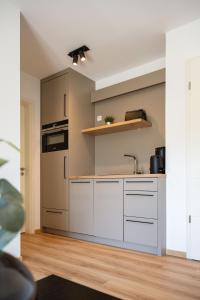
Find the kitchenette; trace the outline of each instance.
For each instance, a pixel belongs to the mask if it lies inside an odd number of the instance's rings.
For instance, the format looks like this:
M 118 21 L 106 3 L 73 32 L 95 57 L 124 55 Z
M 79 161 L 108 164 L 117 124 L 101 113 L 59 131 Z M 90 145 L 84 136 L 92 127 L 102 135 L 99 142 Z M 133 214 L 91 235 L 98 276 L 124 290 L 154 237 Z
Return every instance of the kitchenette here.
M 161 255 L 165 255 L 166 249 L 166 197 L 165 184 L 166 180 L 165 169 L 165 74 L 164 70 L 156 71 L 103 89 L 95 90 L 95 85 L 93 81 L 68 67 L 68 69 L 41 80 L 41 222 L 43 231 L 98 243 Z

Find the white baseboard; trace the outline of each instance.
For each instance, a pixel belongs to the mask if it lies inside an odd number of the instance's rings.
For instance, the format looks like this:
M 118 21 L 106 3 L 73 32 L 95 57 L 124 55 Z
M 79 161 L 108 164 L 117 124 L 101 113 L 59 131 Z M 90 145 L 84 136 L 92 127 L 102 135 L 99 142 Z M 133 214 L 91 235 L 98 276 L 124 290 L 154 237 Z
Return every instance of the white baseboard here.
M 167 249 L 166 251 L 166 255 L 173 256 L 177 257 L 186 258 L 186 252 L 173 250 Z

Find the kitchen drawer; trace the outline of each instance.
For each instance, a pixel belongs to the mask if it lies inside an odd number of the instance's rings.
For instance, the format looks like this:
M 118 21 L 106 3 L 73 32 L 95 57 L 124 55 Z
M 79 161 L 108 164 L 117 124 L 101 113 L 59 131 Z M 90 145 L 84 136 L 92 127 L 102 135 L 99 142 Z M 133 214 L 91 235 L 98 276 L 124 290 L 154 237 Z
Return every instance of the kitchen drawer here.
M 125 217 L 124 222 L 124 239 L 126 242 L 130 242 L 146 246 L 157 247 L 157 221 L 153 219 L 137 218 L 129 217 Z
M 124 190 L 128 190 L 145 191 L 157 191 L 157 178 L 131 178 L 129 179 L 125 179 L 124 182 Z
M 42 225 L 49 228 L 61 230 L 67 231 L 68 229 L 68 212 L 63 210 L 47 209 L 43 209 L 42 212 Z
M 124 213 L 126 216 L 130 216 L 146 218 L 150 218 L 157 219 L 157 192 L 136 191 L 125 191 L 124 194 Z

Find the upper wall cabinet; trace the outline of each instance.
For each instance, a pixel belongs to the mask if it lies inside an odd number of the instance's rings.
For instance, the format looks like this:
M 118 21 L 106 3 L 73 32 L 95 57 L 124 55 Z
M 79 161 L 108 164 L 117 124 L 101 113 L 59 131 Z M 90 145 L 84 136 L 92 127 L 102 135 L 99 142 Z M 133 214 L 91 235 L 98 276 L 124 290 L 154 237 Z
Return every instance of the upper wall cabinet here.
M 63 120 L 67 118 L 68 118 L 68 74 L 64 74 L 64 75 L 53 78 L 46 81 L 43 81 L 41 85 L 41 117 L 42 125 L 45 124 L 51 123 Z

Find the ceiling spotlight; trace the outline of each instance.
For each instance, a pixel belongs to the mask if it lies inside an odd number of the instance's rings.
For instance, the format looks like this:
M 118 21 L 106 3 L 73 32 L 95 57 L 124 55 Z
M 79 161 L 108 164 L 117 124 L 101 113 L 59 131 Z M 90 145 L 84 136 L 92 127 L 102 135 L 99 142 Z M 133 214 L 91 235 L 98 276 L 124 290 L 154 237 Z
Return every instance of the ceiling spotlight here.
M 89 50 L 91 50 L 86 46 L 85 45 L 83 46 L 78 48 L 68 53 L 69 56 L 72 57 L 73 61 L 73 65 L 77 65 L 78 63 L 78 58 L 80 55 L 80 59 L 82 63 L 83 62 L 86 61 L 85 52 Z
M 73 65 L 75 65 L 76 66 L 78 62 L 78 55 L 74 54 L 76 55 L 73 55 Z
M 86 61 L 86 58 L 84 52 L 82 52 L 84 51 L 80 52 L 80 59 L 82 62 Z

